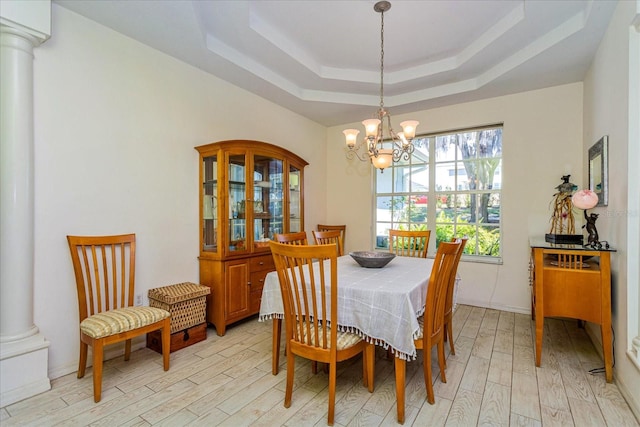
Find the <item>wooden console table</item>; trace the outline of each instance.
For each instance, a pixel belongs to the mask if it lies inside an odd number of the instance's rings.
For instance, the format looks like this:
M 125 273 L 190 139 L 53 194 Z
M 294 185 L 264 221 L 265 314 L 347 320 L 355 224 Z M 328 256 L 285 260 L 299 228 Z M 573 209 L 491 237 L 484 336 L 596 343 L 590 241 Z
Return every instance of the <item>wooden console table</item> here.
M 613 377 L 612 366 L 611 294 L 610 253 L 616 251 L 612 249 L 594 249 L 577 245 L 550 244 L 543 241 L 531 241 L 530 245 L 532 250 L 531 280 L 532 298 L 532 313 L 536 326 L 536 366 L 540 366 L 541 360 L 544 321 L 544 317 L 568 317 L 599 324 L 601 329 L 606 381 L 611 382 Z

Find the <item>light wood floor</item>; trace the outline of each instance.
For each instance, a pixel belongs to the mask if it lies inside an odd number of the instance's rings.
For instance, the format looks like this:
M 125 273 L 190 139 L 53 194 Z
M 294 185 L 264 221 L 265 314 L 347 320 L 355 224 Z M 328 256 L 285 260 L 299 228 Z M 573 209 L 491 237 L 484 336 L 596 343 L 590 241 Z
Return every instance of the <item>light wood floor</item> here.
M 93 402 L 91 368 L 82 380 L 71 374 L 52 381 L 52 390 L 1 409 L 1 425 L 130 426 L 326 426 L 328 390 L 326 373 L 312 375 L 308 361 L 296 363 L 296 384 L 291 408 L 283 408 L 286 361 L 281 356 L 281 371 L 276 377 L 271 374 L 271 323 L 260 323 L 254 318 L 228 328 L 225 337 L 218 337 L 210 327 L 207 340 L 173 353 L 169 372 L 162 371 L 160 355 L 146 348 L 134 352 L 129 362 L 114 359 L 105 363 L 102 400 L 98 405 Z M 434 378 L 436 405 L 427 404 L 420 359 L 407 364 L 406 425 L 421 426 L 635 426 L 639 425 L 615 384 L 606 384 L 603 374 L 591 375 L 588 370 L 602 367 L 603 363 L 583 330 L 577 328 L 576 321 L 547 319 L 541 368 L 534 367 L 534 328 L 530 316 L 460 305 L 454 317 L 456 355 L 447 357 L 447 384 L 441 383 L 439 375 Z M 341 364 L 338 372 L 335 426 L 377 426 L 396 425 L 396 415 L 393 364 L 382 349 L 377 349 L 375 393 L 368 393 L 361 380 L 361 359 Z

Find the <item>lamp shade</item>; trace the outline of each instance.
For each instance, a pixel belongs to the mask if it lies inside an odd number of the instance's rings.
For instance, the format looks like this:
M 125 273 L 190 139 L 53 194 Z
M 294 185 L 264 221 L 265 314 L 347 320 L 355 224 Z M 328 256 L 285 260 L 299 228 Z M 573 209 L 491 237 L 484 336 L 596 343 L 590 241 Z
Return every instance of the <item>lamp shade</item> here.
M 572 197 L 572 202 L 575 207 L 586 210 L 595 207 L 598 203 L 598 195 L 594 192 L 588 189 L 584 189 L 576 192 Z
M 418 121 L 412 120 L 401 122 L 400 125 L 403 129 L 403 132 L 406 139 L 410 140 L 414 138 L 415 136 L 416 130 L 419 123 Z
M 355 146 L 357 141 L 357 137 L 360 132 L 359 130 L 355 129 L 347 129 L 342 131 L 345 136 L 346 140 L 346 145 L 351 148 Z
M 382 120 L 376 119 L 367 119 L 369 120 L 365 120 L 361 123 L 364 125 L 366 132 L 366 136 L 369 137 L 374 137 L 377 135 L 378 131 L 378 126 L 380 125 L 381 121 Z
M 391 165 L 393 160 L 393 149 L 380 149 L 377 156 L 371 156 L 371 161 L 377 169 L 383 170 Z

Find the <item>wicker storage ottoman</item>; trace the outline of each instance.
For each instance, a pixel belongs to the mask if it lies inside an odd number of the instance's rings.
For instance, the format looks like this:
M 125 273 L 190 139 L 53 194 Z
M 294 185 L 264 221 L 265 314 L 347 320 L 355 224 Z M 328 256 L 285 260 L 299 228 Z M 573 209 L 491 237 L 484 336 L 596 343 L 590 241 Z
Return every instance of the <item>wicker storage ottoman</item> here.
M 206 296 L 211 292 L 209 287 L 187 282 L 148 290 L 149 306 L 165 309 L 171 313 L 171 352 L 206 339 Z M 147 335 L 147 346 L 161 353 L 161 338 L 160 331 L 155 331 Z

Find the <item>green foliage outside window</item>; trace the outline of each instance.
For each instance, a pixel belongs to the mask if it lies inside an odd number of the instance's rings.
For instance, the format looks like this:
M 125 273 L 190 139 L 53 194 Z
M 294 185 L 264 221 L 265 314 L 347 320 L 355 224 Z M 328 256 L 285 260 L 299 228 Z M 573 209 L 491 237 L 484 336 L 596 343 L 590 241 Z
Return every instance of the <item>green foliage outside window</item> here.
M 474 254 L 477 244 L 479 255 L 499 256 L 500 252 L 500 232 L 499 228 L 487 229 L 470 224 L 460 217 L 457 218 L 455 228 L 451 219 L 447 218 L 444 212 L 440 212 L 437 218 L 436 235 L 436 248 L 440 242 L 448 242 L 454 237 L 461 237 L 466 236 L 468 239 L 464 252 L 466 254 Z
M 420 143 L 411 158 L 393 164 L 382 173 L 376 171 L 375 248 L 387 247 L 385 236 L 389 228 L 413 230 L 418 229 L 430 229 L 435 238 L 436 247 L 442 241 L 449 241 L 453 237 L 465 236 L 469 238 L 464 252 L 468 255 L 474 255 L 479 259 L 501 259 L 501 222 L 502 152 L 502 126 L 497 125 L 478 129 L 469 129 L 419 137 L 414 140 Z

